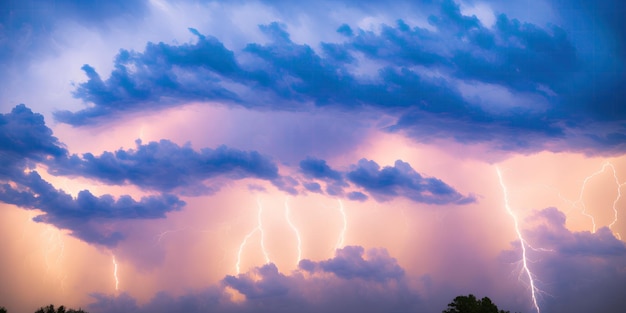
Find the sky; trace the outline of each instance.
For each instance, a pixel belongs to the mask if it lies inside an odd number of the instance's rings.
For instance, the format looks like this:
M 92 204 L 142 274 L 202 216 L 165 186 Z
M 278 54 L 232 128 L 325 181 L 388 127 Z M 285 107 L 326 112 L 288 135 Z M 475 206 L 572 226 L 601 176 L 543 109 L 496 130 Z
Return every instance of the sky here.
M 48 303 L 98 312 L 441 312 L 455 296 L 471 294 L 490 298 L 499 308 L 513 312 L 621 312 L 626 305 L 626 194 L 626 75 L 625 5 L 616 0 L 443 1 L 167 1 L 8 1 L 0 3 L 0 247 L 0 304 L 10 312 L 32 312 Z

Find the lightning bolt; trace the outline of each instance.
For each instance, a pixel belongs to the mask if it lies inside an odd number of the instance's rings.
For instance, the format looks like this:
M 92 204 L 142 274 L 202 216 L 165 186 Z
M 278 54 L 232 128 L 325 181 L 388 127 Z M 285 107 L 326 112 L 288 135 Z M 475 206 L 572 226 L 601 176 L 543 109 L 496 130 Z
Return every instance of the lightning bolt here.
M 503 180 L 502 175 L 500 170 L 497 166 L 496 169 L 499 180 L 500 185 L 503 191 L 505 208 L 507 212 L 512 218 L 514 222 L 515 230 L 522 249 L 522 258 L 523 270 L 528 278 L 530 286 L 532 302 L 537 313 L 540 313 L 540 309 L 537 300 L 536 293 L 540 291 L 538 289 L 535 285 L 533 275 L 530 270 L 528 266 L 526 247 L 527 245 L 526 241 L 523 237 L 519 227 L 518 219 L 512 210 L 509 203 L 508 192 Z
M 47 248 L 44 253 L 44 257 L 47 269 L 46 274 L 47 276 L 52 266 L 50 260 L 50 256 L 56 252 L 58 252 L 54 261 L 54 265 L 58 265 L 62 258 L 63 257 L 65 245 L 62 239 L 60 230 L 57 229 L 51 226 L 47 225 L 45 230 L 42 234 L 43 236 L 47 236 Z
M 609 168 L 611 169 L 615 183 L 617 187 L 617 195 L 613 202 L 612 207 L 614 217 L 612 222 L 608 226 L 611 231 L 618 219 L 618 214 L 617 205 L 622 196 L 621 189 L 626 183 L 620 183 L 617 174 L 617 172 L 613 164 L 609 162 L 605 162 L 600 170 L 597 171 L 586 177 L 583 181 L 579 194 L 578 199 L 574 201 L 570 201 L 564 198 L 559 194 L 563 200 L 570 203 L 571 206 L 575 208 L 580 208 L 581 214 L 589 218 L 592 224 L 592 233 L 595 233 L 597 228 L 596 222 L 594 216 L 587 212 L 585 204 L 583 200 L 583 196 L 588 182 L 593 178 L 605 172 Z M 621 239 L 620 233 L 614 232 L 617 237 Z
M 343 226 L 341 231 L 336 245 L 335 248 L 338 249 L 342 248 L 344 246 L 345 238 L 345 234 L 347 230 L 347 216 L 345 210 L 345 209 L 341 200 L 338 200 L 339 204 L 339 210 L 342 216 Z
M 65 291 L 65 280 L 68 276 L 59 271 L 61 262 L 62 262 L 65 251 L 65 244 L 62 237 L 62 232 L 58 229 L 50 225 L 46 225 L 46 229 L 41 232 L 41 236 L 46 238 L 45 250 L 43 248 L 43 255 L 46 267 L 44 279 L 48 279 L 50 276 L 50 271 L 54 269 L 57 270 L 56 280 L 58 280 L 62 291 Z
M 296 264 L 297 266 L 300 262 L 302 258 L 302 242 L 299 230 L 298 229 L 293 223 L 290 218 L 290 209 L 288 203 L 288 198 L 286 198 L 285 201 L 285 216 L 286 220 L 290 227 L 294 232 L 296 236 L 298 244 L 297 247 L 298 251 L 298 255 Z
M 257 202 L 258 208 L 257 217 L 258 225 L 257 227 L 261 235 L 260 243 L 261 245 L 262 251 L 264 255 L 266 263 L 267 264 L 271 262 L 269 256 L 269 254 L 265 246 L 265 234 L 264 229 L 262 223 L 262 216 L 263 208 L 261 202 L 259 198 L 257 198 Z
M 118 264 L 116 260 L 116 258 L 114 254 L 112 254 L 112 262 L 114 266 L 113 275 L 115 282 L 115 290 L 116 292 L 119 291 L 119 287 L 118 268 Z
M 238 254 L 237 253 L 236 272 L 237 274 L 241 274 L 240 273 L 241 255 L 244 247 L 251 236 L 258 231 L 258 228 L 255 228 L 249 233 L 245 236 L 239 247 Z
M 257 226 L 250 232 L 245 236 L 239 247 L 237 256 L 236 269 L 236 273 L 240 274 L 241 255 L 245 246 L 250 238 L 257 232 L 259 232 L 261 236 L 260 241 L 262 251 L 265 258 L 266 264 L 271 262 L 269 256 L 269 254 L 265 246 L 265 234 L 262 223 L 262 218 L 263 208 L 259 198 L 257 198 L 257 205 L 258 209 L 257 214 Z

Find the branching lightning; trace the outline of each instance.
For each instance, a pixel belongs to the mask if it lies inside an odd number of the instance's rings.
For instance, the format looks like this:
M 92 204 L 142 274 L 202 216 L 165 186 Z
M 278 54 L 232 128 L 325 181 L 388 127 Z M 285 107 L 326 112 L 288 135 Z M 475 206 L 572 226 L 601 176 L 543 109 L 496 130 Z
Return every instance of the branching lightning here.
M 258 232 L 260 235 L 260 244 L 266 263 L 271 263 L 270 257 L 265 245 L 265 234 L 262 221 L 263 209 L 260 199 L 257 198 L 258 211 L 257 212 L 257 226 L 248 233 L 245 236 L 239 246 L 237 254 L 237 260 L 235 265 L 236 273 L 241 274 L 241 263 L 243 251 L 249 240 Z M 284 216 L 287 223 L 296 236 L 297 242 L 297 260 L 296 264 L 299 264 L 302 259 L 302 237 L 300 231 L 291 218 L 291 209 L 289 205 L 288 198 L 286 198 L 284 204 L 285 209 L 284 212 Z M 344 248 L 346 234 L 348 225 L 346 212 L 343 204 L 341 200 L 338 200 L 339 206 L 339 211 L 342 217 L 342 221 L 343 225 L 340 232 L 334 250 Z
M 116 292 L 119 291 L 119 287 L 118 268 L 118 264 L 116 260 L 116 258 L 114 254 L 112 254 L 112 262 L 114 266 L 113 275 L 115 282 L 115 290 Z
M 597 171 L 586 177 L 583 181 L 577 200 L 573 201 L 570 201 L 561 197 L 565 201 L 569 202 L 572 207 L 580 209 L 581 214 L 589 218 L 592 224 L 592 233 L 595 233 L 597 229 L 596 221 L 594 216 L 587 212 L 587 209 L 583 199 L 584 193 L 588 182 L 593 178 L 605 172 L 609 168 L 611 169 L 615 183 L 617 187 L 617 195 L 612 204 L 613 216 L 614 216 L 612 222 L 608 226 L 611 231 L 618 219 L 618 214 L 617 205 L 622 196 L 621 192 L 621 188 L 626 184 L 626 182 L 620 183 L 616 170 L 613 164 L 609 162 L 605 162 L 600 170 Z M 619 233 L 615 232 L 615 234 L 620 240 L 621 238 Z
M 537 300 L 536 293 L 539 291 L 535 285 L 533 275 L 530 270 L 528 266 L 527 255 L 526 250 L 527 244 L 521 233 L 519 226 L 518 220 L 516 216 L 512 210 L 509 203 L 508 192 L 503 180 L 502 175 L 500 169 L 496 167 L 497 174 L 499 179 L 499 182 L 503 191 L 504 197 L 504 205 L 507 212 L 512 218 L 514 222 L 515 230 L 522 249 L 522 258 L 523 270 L 528 278 L 530 286 L 531 293 L 531 297 L 533 302 L 534 307 L 538 313 L 540 313 L 540 309 Z
M 266 264 L 270 263 L 269 253 L 268 252 L 265 245 L 265 234 L 264 229 L 262 223 L 262 216 L 263 208 L 259 198 L 257 198 L 258 211 L 257 214 L 258 227 L 257 227 L 261 235 L 261 242 L 260 242 L 262 250 L 263 253 L 265 258 Z
M 249 239 L 252 235 L 258 231 L 258 228 L 255 228 L 249 233 L 245 236 L 239 247 L 238 254 L 237 253 L 236 272 L 238 274 L 240 274 L 240 270 L 241 256 L 243 249 Z
M 41 233 L 41 237 L 45 237 L 45 247 L 43 250 L 43 258 L 45 262 L 46 268 L 44 279 L 50 278 L 50 272 L 53 271 L 57 273 L 55 277 L 59 283 L 62 291 L 65 291 L 65 280 L 68 276 L 63 273 L 61 265 L 65 252 L 65 245 L 61 230 L 47 224 L 46 227 Z
M 297 266 L 300 262 L 302 258 L 302 242 L 300 232 L 296 226 L 295 226 L 291 220 L 290 215 L 290 209 L 288 203 L 288 199 L 285 199 L 285 216 L 286 220 L 290 227 L 294 232 L 296 236 L 298 245 L 297 244 L 298 255 L 296 264 Z
M 341 200 L 338 200 L 339 204 L 340 212 L 342 216 L 343 223 L 343 227 L 341 231 L 335 248 L 338 249 L 342 248 L 344 245 L 345 240 L 345 236 L 347 229 L 347 216 L 345 210 L 345 209 Z
M 52 226 L 47 225 L 45 230 L 42 235 L 47 237 L 46 249 L 44 253 L 44 257 L 46 265 L 46 276 L 51 268 L 51 260 L 50 256 L 56 253 L 56 257 L 54 259 L 54 264 L 58 265 L 64 255 L 65 245 L 62 239 L 61 231 Z
M 263 208 L 261 204 L 260 199 L 257 198 L 257 204 L 258 208 L 257 215 L 257 227 L 255 228 L 245 236 L 239 247 L 237 256 L 236 269 L 236 273 L 240 275 L 241 254 L 242 256 L 243 249 L 247 243 L 251 236 L 253 236 L 256 232 L 260 232 L 260 243 L 263 254 L 265 258 L 266 264 L 271 262 L 270 257 L 269 259 L 269 254 L 265 246 L 265 234 L 262 223 L 262 218 Z

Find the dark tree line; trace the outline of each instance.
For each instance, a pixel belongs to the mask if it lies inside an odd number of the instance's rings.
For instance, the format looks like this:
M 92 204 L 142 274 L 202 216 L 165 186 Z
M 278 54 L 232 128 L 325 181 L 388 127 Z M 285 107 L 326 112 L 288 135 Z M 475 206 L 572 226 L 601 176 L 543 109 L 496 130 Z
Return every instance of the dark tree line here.
M 499 310 L 497 306 L 487 297 L 483 297 L 482 299 L 477 299 L 472 293 L 467 296 L 458 296 L 454 298 L 452 302 L 448 304 L 448 308 L 441 312 L 444 313 L 510 313 L 510 311 Z M 72 309 L 66 309 L 63 305 L 56 308 L 52 305 L 40 308 L 34 313 L 89 313 L 79 308 L 78 310 Z M 0 313 L 7 313 L 6 308 L 0 306 Z
M 59 306 L 59 307 L 55 309 L 54 304 L 53 306 L 52 304 L 45 307 L 42 307 L 38 309 L 35 313 L 89 313 L 79 308 L 78 310 L 72 309 L 71 308 L 67 309 L 63 306 Z M 0 313 L 7 313 L 7 309 L 4 307 L 0 306 Z
M 39 308 L 35 313 L 88 313 L 80 308 L 78 310 L 72 309 L 71 308 L 66 310 L 67 309 L 63 306 L 58 307 L 56 310 L 52 304 L 46 307 Z
M 447 309 L 441 312 L 444 313 L 510 313 L 510 311 L 499 310 L 497 306 L 487 297 L 483 297 L 482 299 L 477 299 L 472 293 L 467 296 L 458 296 L 449 304 Z

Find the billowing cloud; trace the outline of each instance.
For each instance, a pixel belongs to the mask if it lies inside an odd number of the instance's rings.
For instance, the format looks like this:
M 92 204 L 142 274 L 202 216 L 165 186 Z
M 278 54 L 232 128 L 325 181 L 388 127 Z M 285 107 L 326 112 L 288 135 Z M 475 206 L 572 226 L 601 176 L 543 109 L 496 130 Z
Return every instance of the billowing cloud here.
M 169 192 L 176 190 L 187 194 L 212 193 L 217 186 L 204 186 L 203 181 L 213 178 L 224 177 L 231 179 L 239 179 L 250 177 L 271 181 L 282 187 L 285 183 L 280 180 L 277 166 L 268 158 L 255 151 L 243 151 L 223 146 L 213 149 L 204 148 L 197 152 L 188 144 L 181 147 L 168 140 L 144 144 L 140 141 L 136 142 L 136 149 L 120 150 L 112 152 L 105 152 L 98 156 L 88 153 L 81 156 L 73 155 L 69 158 L 51 165 L 50 172 L 55 175 L 76 175 L 95 179 L 117 185 L 132 184 L 145 189 Z
M 530 257 L 534 261 L 529 265 L 535 277 L 539 290 L 539 302 L 543 311 L 550 312 L 578 312 L 601 311 L 611 312 L 626 305 L 626 301 L 619 295 L 625 286 L 626 276 L 626 244 L 622 241 L 618 240 L 608 228 L 601 228 L 595 233 L 587 231 L 578 232 L 569 230 L 565 226 L 565 214 L 555 208 L 547 208 L 536 213 L 530 220 L 537 225 L 527 231 L 527 241 L 535 249 L 529 249 Z M 515 250 L 507 251 L 502 256 L 509 261 L 515 261 L 515 255 L 520 255 L 520 247 L 516 246 Z M 604 291 L 599 294 L 597 290 Z
M 311 192 L 320 193 L 322 192 L 320 184 L 315 182 L 310 182 L 306 183 L 302 183 L 305 188 L 307 190 Z
M 391 258 L 385 250 L 378 250 L 374 249 L 367 252 L 367 260 L 363 256 L 365 252 L 363 248 L 358 246 L 349 246 L 337 251 L 335 258 L 326 261 L 314 262 L 306 260 L 301 261 L 301 268 L 309 272 L 323 271 L 322 272 L 332 273 L 338 277 L 345 279 L 361 279 L 367 281 L 385 282 L 391 280 L 396 280 L 401 279 L 404 275 L 404 271 L 397 263 L 395 259 Z
M 14 107 L 10 113 L 4 114 L 0 114 L 0 177 L 5 176 L 10 176 L 14 170 L 19 170 L 25 165 L 24 162 L 28 160 L 35 162 L 40 162 L 45 161 L 48 157 L 55 158 L 61 158 L 66 156 L 68 152 L 45 124 L 43 116 L 33 112 L 23 104 Z
M 356 201 L 364 201 L 368 199 L 368 196 L 361 192 L 355 191 L 351 192 L 350 191 L 347 195 L 348 199 Z
M 464 196 L 448 185 L 444 182 L 436 178 L 428 177 L 424 177 L 417 172 L 407 163 L 400 160 L 396 161 L 393 167 L 386 166 L 381 169 L 379 165 L 373 161 L 365 159 L 361 159 L 355 167 L 346 175 L 349 181 L 362 188 L 368 192 L 379 201 L 384 201 L 397 196 L 404 197 L 416 202 L 432 204 L 441 204 L 450 203 L 465 204 L 477 201 L 472 195 L 468 196 Z
M 446 0 L 428 18 L 429 27 L 411 26 L 401 19 L 394 25 L 381 24 L 379 31 L 353 28 L 345 23 L 336 29 L 345 40 L 338 43 L 320 42 L 320 48 L 293 42 L 285 24 L 275 22 L 259 27 L 270 40 L 267 44 L 250 43 L 241 51 L 230 51 L 216 38 L 191 30 L 198 38 L 195 44 L 172 45 L 163 43 L 148 43 L 143 52 L 123 50 L 116 57 L 115 68 L 108 79 L 103 80 L 91 65 L 83 66 L 89 80 L 78 85 L 74 96 L 94 105 L 78 112 L 62 111 L 56 113 L 57 120 L 75 125 L 92 124 L 92 120 L 125 112 L 175 106 L 191 101 L 221 101 L 253 109 L 312 110 L 308 103 L 314 103 L 316 107 L 356 110 L 365 106 L 395 117 L 397 121 L 389 130 L 404 131 L 419 141 L 429 141 L 435 138 L 452 138 L 461 142 L 488 142 L 499 149 L 531 151 L 541 150 L 586 149 L 597 144 L 613 151 L 623 149 L 623 145 L 612 137 L 625 135 L 626 131 L 618 124 L 586 130 L 580 128 L 587 123 L 599 122 L 597 113 L 615 122 L 624 118 L 623 114 L 606 115 L 595 111 L 594 107 L 580 102 L 586 95 L 570 98 L 569 94 L 578 90 L 587 64 L 564 29 L 554 25 L 546 26 L 524 23 L 500 13 L 492 27 L 486 27 L 477 17 L 462 15 L 459 4 Z M 378 69 L 371 74 L 358 74 L 356 70 L 368 62 L 378 64 Z
M 307 177 L 319 179 L 327 180 L 341 181 L 342 177 L 341 173 L 333 169 L 327 164 L 325 160 L 318 159 L 310 157 L 299 162 L 300 169 Z
M 281 273 L 274 264 L 267 264 L 237 276 L 225 276 L 220 285 L 198 292 L 190 293 L 177 298 L 163 293 L 141 306 L 130 296 L 123 294 L 116 297 L 101 295 L 96 295 L 96 302 L 89 307 L 95 312 L 109 312 L 115 310 L 127 312 L 166 312 L 183 310 L 187 312 L 204 312 L 208 311 L 235 312 L 371 312 L 391 311 L 395 312 L 416 311 L 420 302 L 419 294 L 408 286 L 403 269 L 383 250 L 372 250 L 365 253 L 363 248 L 355 246 L 338 250 L 335 257 L 326 261 L 316 262 L 304 259 L 301 263 L 301 269 L 290 274 Z M 244 300 L 240 302 L 232 302 L 228 292 L 229 288 L 244 296 Z
M 222 146 L 215 149 L 203 149 L 199 153 L 188 145 L 181 147 L 167 140 L 145 144 L 138 141 L 136 150 L 119 150 L 113 153 L 106 152 L 99 156 L 88 153 L 82 156 L 71 155 L 45 124 L 43 116 L 34 113 L 24 105 L 18 105 L 10 113 L 0 115 L 0 143 L 2 164 L 0 168 L 0 201 L 25 208 L 41 210 L 45 213 L 36 217 L 36 221 L 54 225 L 61 229 L 70 229 L 73 236 L 90 243 L 113 246 L 125 237 L 121 231 L 112 230 L 110 223 L 120 220 L 165 218 L 167 212 L 180 210 L 186 203 L 171 193 L 175 191 L 179 194 L 200 194 L 213 192 L 219 185 L 209 186 L 202 185 L 204 181 L 218 177 L 229 179 L 238 179 L 250 177 L 271 181 L 280 189 L 293 193 L 296 182 L 292 178 L 279 176 L 277 167 L 272 161 L 255 151 L 247 152 Z M 110 195 L 95 196 L 88 190 L 81 190 L 75 198 L 44 180 L 37 171 L 26 171 L 38 164 L 47 165 L 50 173 L 57 175 L 85 177 L 116 185 L 131 184 L 165 194 L 142 197 L 138 202 L 126 194 L 116 199 Z
M 624 306 L 626 246 L 619 235 L 626 232 L 622 214 L 626 142 L 625 76 L 626 60 L 622 5 L 615 0 L 566 2 L 550 0 L 510 1 L 477 0 L 357 1 L 221 1 L 217 0 L 57 1 L 45 3 L 30 0 L 1 2 L 0 13 L 0 104 L 0 232 L 6 257 L 0 259 L 0 302 L 11 312 L 32 312 L 34 303 L 86 307 L 93 293 L 96 302 L 89 312 L 439 312 L 458 294 L 488 296 L 504 310 L 534 312 L 526 275 L 517 276 L 522 247 L 526 247 L 527 265 L 536 279 L 540 312 L 611 312 Z M 507 210 L 514 212 L 526 246 L 519 241 Z M 534 214 L 531 209 L 564 205 L 566 210 L 547 209 Z M 505 176 L 499 185 L 493 161 Z M 586 215 L 594 215 L 596 225 L 591 225 Z
M 408 163 L 398 160 L 392 168 L 388 166 L 381 169 L 375 161 L 362 159 L 349 170 L 344 173 L 331 168 L 325 160 L 309 157 L 299 163 L 300 170 L 307 178 L 320 180 L 326 182 L 326 194 L 333 196 L 344 196 L 353 201 L 364 201 L 369 198 L 365 193 L 358 191 L 351 191 L 346 194 L 344 189 L 350 186 L 349 182 L 369 193 L 378 201 L 386 201 L 396 197 L 404 197 L 419 203 L 436 204 L 446 204 L 450 203 L 465 204 L 477 201 L 473 195 L 464 196 L 447 184 L 439 179 L 432 177 L 424 177 L 414 170 Z M 320 184 L 314 185 L 306 183 L 305 187 L 310 191 L 319 192 L 317 188 Z
M 112 246 L 124 238 L 124 234 L 118 231 L 111 230 L 107 225 L 120 220 L 165 218 L 165 213 L 172 211 L 180 210 L 185 203 L 173 195 L 147 196 L 137 201 L 128 196 L 121 196 L 116 201 L 112 195 L 105 195 L 97 197 L 87 190 L 80 191 L 76 198 L 56 188 L 41 178 L 37 172 L 32 172 L 13 178 L 13 182 L 0 185 L 0 201 L 29 209 L 37 209 L 45 212 L 35 217 L 35 221 L 54 225 L 60 229 L 70 229 L 73 236 L 90 243 Z
M 193 33 L 198 35 L 198 42 L 193 45 L 172 46 L 162 43 L 157 44 L 149 43 L 143 53 L 123 50 L 116 57 L 114 71 L 106 81 L 102 80 L 94 68 L 88 65 L 81 67 L 90 80 L 79 85 L 75 92 L 75 96 L 95 105 L 76 113 L 64 111 L 56 113 L 57 120 L 75 125 L 81 125 L 96 118 L 127 111 L 148 110 L 156 106 L 163 106 L 167 103 L 180 104 L 184 101 L 201 100 L 236 100 L 238 95 L 220 85 L 224 76 L 236 80 L 241 72 L 234 58 L 233 52 L 228 50 L 216 38 L 206 37 L 191 29 Z

